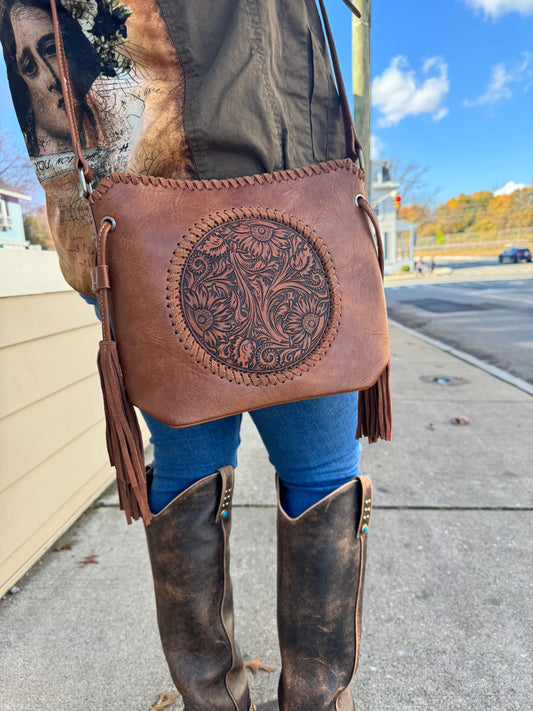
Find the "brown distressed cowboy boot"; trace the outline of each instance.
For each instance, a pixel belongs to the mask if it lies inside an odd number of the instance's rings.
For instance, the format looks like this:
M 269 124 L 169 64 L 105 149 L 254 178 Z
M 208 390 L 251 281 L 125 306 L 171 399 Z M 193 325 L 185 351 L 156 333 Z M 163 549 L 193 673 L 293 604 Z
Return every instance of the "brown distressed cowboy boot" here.
M 231 525 L 231 503 L 234 480 L 233 467 L 227 466 L 197 482 L 179 495 L 164 509 L 153 517 L 146 531 L 154 581 L 159 629 L 163 648 L 173 680 L 184 701 L 185 711 L 252 711 L 245 668 L 234 639 L 234 624 L 232 586 L 229 571 L 229 537 Z
M 354 711 L 354 701 L 349 687 L 357 667 L 360 640 L 363 586 L 368 527 L 372 504 L 371 482 L 367 476 L 361 476 L 339 488 L 296 518 L 291 518 L 284 512 L 278 499 L 278 625 L 282 667 L 278 697 L 280 711 Z M 276 708 L 268 704 L 265 709 Z

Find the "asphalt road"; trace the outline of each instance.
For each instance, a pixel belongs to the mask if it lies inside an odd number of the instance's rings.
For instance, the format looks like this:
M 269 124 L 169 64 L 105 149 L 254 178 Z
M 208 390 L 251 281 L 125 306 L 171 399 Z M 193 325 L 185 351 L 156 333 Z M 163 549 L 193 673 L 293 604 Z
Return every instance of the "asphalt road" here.
M 464 261 L 448 260 L 440 258 L 436 264 L 440 267 L 449 267 L 455 269 L 467 269 L 498 265 L 498 257 L 485 257 L 487 258 L 468 259 Z
M 495 263 L 481 266 L 474 266 L 470 263 L 466 265 L 455 264 L 452 269 L 443 270 L 434 275 L 401 280 L 389 279 L 386 285 L 386 294 L 389 316 L 396 321 L 481 359 L 533 384 L 533 265 L 500 265 Z

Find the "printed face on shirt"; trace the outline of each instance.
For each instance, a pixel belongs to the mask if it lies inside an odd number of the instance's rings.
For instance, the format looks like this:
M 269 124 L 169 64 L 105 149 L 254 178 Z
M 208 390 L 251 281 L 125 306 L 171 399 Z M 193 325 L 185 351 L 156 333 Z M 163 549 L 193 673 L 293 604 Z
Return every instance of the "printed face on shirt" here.
M 11 21 L 16 47 L 16 61 L 19 73 L 28 89 L 35 120 L 35 128 L 37 141 L 40 145 L 51 142 L 70 143 L 68 123 L 58 75 L 58 67 L 55 41 L 51 17 L 45 10 L 34 7 L 26 7 L 19 3 L 14 5 L 11 11 Z
M 77 127 L 81 145 L 97 182 L 107 173 L 115 171 L 147 174 L 179 179 L 198 178 L 185 134 L 183 113 L 185 88 L 183 71 L 161 10 L 159 0 L 62 0 L 56 4 L 68 68 Z M 84 293 L 91 294 L 90 271 L 94 264 L 94 245 L 91 238 L 93 229 L 85 201 L 80 199 L 73 167 L 74 157 L 59 78 L 58 65 L 49 0 L 0 0 L 0 37 L 12 98 L 19 123 L 38 178 L 46 191 L 49 219 L 63 273 L 70 284 Z

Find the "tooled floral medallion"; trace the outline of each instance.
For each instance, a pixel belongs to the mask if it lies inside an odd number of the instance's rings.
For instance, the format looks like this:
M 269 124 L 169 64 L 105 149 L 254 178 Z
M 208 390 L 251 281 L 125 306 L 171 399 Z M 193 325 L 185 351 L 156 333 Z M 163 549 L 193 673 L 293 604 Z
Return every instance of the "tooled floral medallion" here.
M 169 313 L 176 332 L 199 362 L 205 363 L 207 357 L 226 367 L 222 370 L 253 374 L 284 374 L 292 377 L 315 363 L 329 345 L 338 322 L 340 307 L 335 273 L 327 250 L 315 233 L 299 221 L 277 212 L 254 209 L 242 209 L 234 212 L 217 213 L 195 227 L 174 252 L 169 277 Z

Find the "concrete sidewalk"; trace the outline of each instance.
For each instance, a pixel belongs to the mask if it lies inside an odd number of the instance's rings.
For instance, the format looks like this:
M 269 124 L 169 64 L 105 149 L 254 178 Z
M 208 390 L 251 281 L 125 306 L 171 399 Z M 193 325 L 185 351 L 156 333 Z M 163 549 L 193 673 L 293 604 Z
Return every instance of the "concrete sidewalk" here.
M 395 441 L 365 447 L 362 469 L 374 479 L 375 508 L 370 530 L 363 638 L 359 669 L 354 686 L 358 711 L 488 711 L 528 711 L 533 708 L 532 642 L 533 636 L 533 397 L 392 326 Z M 0 711 L 147 711 L 163 691 L 173 688 L 158 641 L 151 581 L 142 525 L 126 526 L 111 489 L 101 502 L 88 511 L 56 545 L 75 541 L 70 550 L 50 551 L 19 583 L 20 592 L 0 600 Z M 261 656 L 277 670 L 250 680 L 255 703 L 274 698 L 279 668 L 275 623 L 275 496 L 273 471 L 249 417 L 245 419 L 234 507 L 232 545 L 238 643 L 245 659 Z M 435 376 L 458 378 L 459 385 L 440 385 L 430 380 Z M 468 417 L 469 425 L 451 424 L 455 417 Z M 98 564 L 82 564 L 81 560 L 93 554 Z M 179 700 L 169 709 L 182 709 Z

